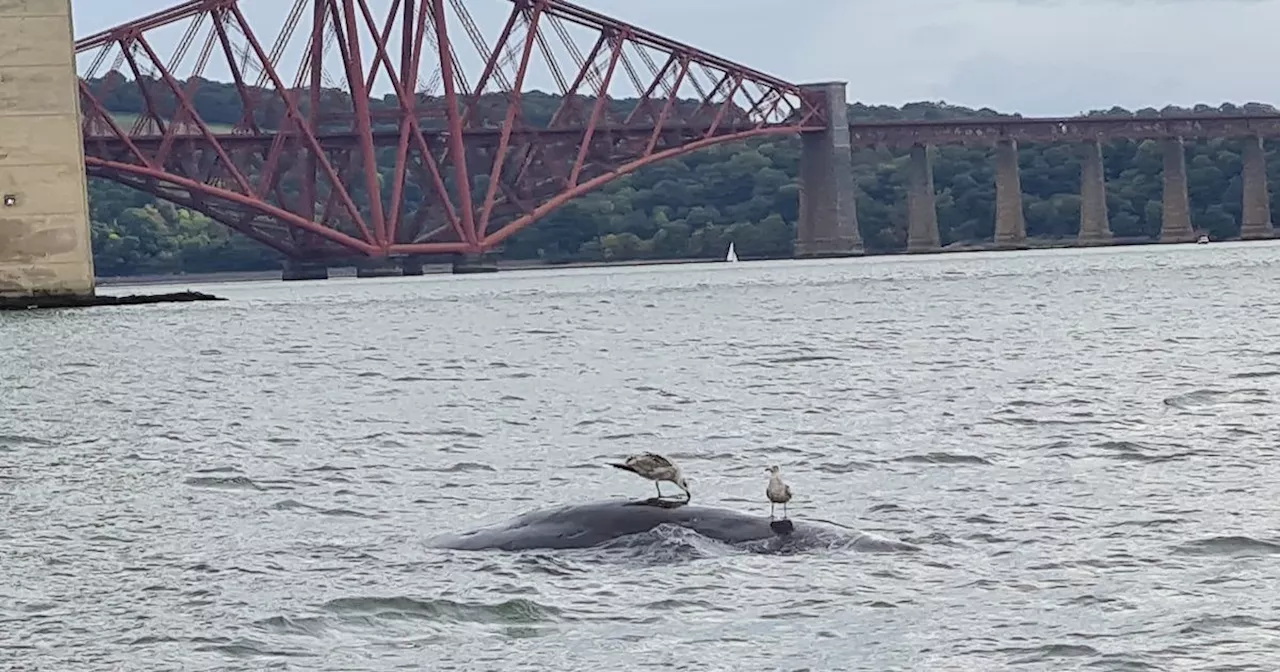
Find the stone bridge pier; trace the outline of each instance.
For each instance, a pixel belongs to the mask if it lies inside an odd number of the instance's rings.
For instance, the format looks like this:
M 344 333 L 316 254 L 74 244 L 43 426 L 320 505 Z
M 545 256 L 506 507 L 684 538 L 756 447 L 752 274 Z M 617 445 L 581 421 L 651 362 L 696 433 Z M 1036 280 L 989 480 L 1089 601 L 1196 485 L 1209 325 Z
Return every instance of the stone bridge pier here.
M 1242 164 L 1243 200 L 1241 234 L 1241 239 L 1264 239 L 1273 237 L 1274 229 L 1272 220 L 1263 141 L 1260 136 L 1254 135 L 1244 138 Z
M 93 297 L 95 290 L 77 74 L 75 68 L 70 0 L 0 0 L 0 142 L 0 304 L 38 305 L 74 297 Z
M 1106 195 L 1105 173 L 1101 143 L 1096 139 L 1088 139 L 1080 142 L 1081 182 L 1080 224 L 1077 240 L 1080 245 L 1104 245 L 1110 243 L 1112 239 Z
M 927 252 L 939 249 L 941 245 L 938 225 L 935 190 L 930 150 L 926 144 L 914 143 L 910 149 L 908 171 L 908 252 Z
M 1018 249 L 1026 247 L 1026 229 L 1021 186 L 1017 141 L 1012 139 L 1002 139 L 995 144 L 995 222 L 994 241 L 997 249 Z
M 855 188 L 852 171 L 850 133 L 847 111 L 845 82 L 828 82 L 802 87 L 821 99 L 829 126 L 822 131 L 801 134 L 802 149 L 800 164 L 800 203 L 795 256 L 802 258 L 854 256 L 862 254 L 863 250 L 857 219 Z
M 1162 140 L 1163 170 L 1162 221 L 1160 243 L 1177 243 L 1194 241 L 1197 237 L 1191 222 L 1185 156 L 1185 148 L 1181 136 Z

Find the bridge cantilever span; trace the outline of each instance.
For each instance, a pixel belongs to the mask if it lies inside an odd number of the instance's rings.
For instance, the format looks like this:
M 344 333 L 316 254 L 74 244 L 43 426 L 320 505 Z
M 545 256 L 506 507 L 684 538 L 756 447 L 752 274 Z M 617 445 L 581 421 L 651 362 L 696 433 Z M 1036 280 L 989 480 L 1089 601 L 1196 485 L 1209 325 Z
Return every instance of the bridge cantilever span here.
M 996 153 L 996 245 L 1009 248 L 1027 245 L 1017 154 L 1019 142 L 1078 142 L 1083 146 L 1080 243 L 1110 241 L 1100 143 L 1111 138 L 1154 138 L 1163 144 L 1165 194 L 1162 241 L 1192 240 L 1182 141 L 1189 136 L 1244 137 L 1242 238 L 1273 236 L 1262 140 L 1280 135 L 1280 115 L 1036 119 L 1006 118 L 883 124 L 848 123 L 844 83 L 797 85 L 561 0 L 384 0 L 391 9 L 376 16 L 367 0 L 298 0 L 276 3 L 194 0 L 74 42 L 70 33 L 70 0 L 0 1 L 0 64 L 7 72 L 0 100 L 0 213 L 0 297 L 94 291 L 83 180 L 66 180 L 68 171 L 114 180 L 203 213 L 289 257 L 291 277 L 325 277 L 329 262 L 398 257 L 407 273 L 426 255 L 453 254 L 457 270 L 484 269 L 488 253 L 566 202 L 652 163 L 713 145 L 762 137 L 800 135 L 802 145 L 797 257 L 861 253 L 849 150 L 864 145 L 909 146 L 908 251 L 929 251 L 941 248 L 928 146 L 954 142 L 992 144 Z M 492 27 L 478 23 L 463 3 L 488 3 L 505 11 Z M 230 83 L 220 92 L 203 85 L 212 79 Z
M 805 134 L 810 192 L 803 209 L 809 229 L 831 232 L 821 254 L 837 240 L 851 253 L 861 248 L 852 221 L 852 191 L 847 161 L 832 161 L 847 144 L 843 85 L 799 86 L 562 0 L 483 0 L 510 10 L 486 33 L 462 0 L 394 0 L 385 15 L 375 16 L 367 0 L 297 0 L 281 4 L 277 22 L 248 21 L 240 0 L 194 0 L 77 41 L 85 66 L 80 89 L 88 174 L 126 184 L 198 211 L 297 260 L 320 262 L 333 258 L 450 254 L 479 258 L 565 202 L 649 164 L 716 144 L 772 135 Z M 202 82 L 213 77 L 234 81 L 238 96 L 215 115 L 195 111 Z M 534 88 L 548 88 L 563 98 L 553 107 L 538 108 Z M 130 119 L 117 113 L 123 104 L 136 110 Z M 161 52 L 164 42 L 177 44 L 170 54 Z

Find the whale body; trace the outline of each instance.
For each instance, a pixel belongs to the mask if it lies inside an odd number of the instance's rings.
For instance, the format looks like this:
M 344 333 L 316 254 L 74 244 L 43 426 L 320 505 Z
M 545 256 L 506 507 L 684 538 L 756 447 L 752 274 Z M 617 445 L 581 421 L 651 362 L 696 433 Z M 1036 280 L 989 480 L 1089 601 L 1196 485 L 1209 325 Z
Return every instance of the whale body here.
M 616 500 L 564 506 L 534 511 L 518 516 L 502 524 L 462 533 L 440 535 L 427 543 L 433 547 L 458 550 L 490 550 L 569 549 L 590 548 L 625 536 L 647 532 L 661 525 L 673 525 L 689 529 L 703 536 L 725 543 L 738 545 L 782 538 L 786 541 L 810 546 L 835 544 L 846 541 L 858 545 L 881 546 L 865 550 L 915 550 L 913 545 L 887 540 L 878 540 L 835 527 L 795 521 L 771 521 L 768 517 L 750 515 L 726 509 L 691 505 L 655 499 L 635 501 Z

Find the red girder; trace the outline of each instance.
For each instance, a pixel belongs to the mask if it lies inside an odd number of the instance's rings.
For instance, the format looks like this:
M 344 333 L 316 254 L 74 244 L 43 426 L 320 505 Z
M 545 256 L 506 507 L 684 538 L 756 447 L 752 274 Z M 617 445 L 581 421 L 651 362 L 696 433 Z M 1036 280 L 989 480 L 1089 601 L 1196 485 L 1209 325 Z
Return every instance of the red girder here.
M 313 258 L 356 254 L 374 256 L 488 251 L 566 202 L 651 163 L 719 143 L 826 127 L 820 99 L 793 84 L 561 0 L 381 0 L 391 8 L 378 17 L 367 0 L 299 0 L 278 3 L 279 21 L 249 24 L 241 5 L 259 10 L 277 3 L 243 3 L 239 0 L 194 0 L 77 41 L 77 53 L 89 59 L 80 82 L 88 173 L 139 188 L 201 212 L 292 257 Z M 489 32 L 470 15 L 466 2 L 510 7 Z M 541 89 L 560 96 L 556 106 L 529 92 Z M 161 60 L 161 44 L 174 44 L 172 57 Z M 228 82 L 222 89 L 210 88 L 211 79 Z

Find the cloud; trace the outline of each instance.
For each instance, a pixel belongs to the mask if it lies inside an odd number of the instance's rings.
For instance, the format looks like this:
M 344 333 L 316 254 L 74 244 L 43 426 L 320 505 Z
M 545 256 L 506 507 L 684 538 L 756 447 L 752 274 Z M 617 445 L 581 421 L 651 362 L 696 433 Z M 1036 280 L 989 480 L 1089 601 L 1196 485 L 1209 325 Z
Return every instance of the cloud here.
M 1280 0 L 787 0 L 580 0 L 581 4 L 798 83 L 839 79 L 848 81 L 850 99 L 889 105 L 925 99 L 1039 115 L 1070 115 L 1085 109 L 1251 101 L 1278 102 L 1271 76 L 1273 64 L 1280 61 L 1280 43 L 1270 34 L 1280 22 Z M 97 0 L 76 0 L 77 32 L 83 34 L 171 4 L 171 0 L 137 0 L 133 3 L 104 3 Z M 468 5 L 485 34 L 496 37 L 510 0 L 467 0 Z M 251 19 L 266 6 L 292 4 L 279 0 L 272 3 L 244 2 Z M 390 0 L 372 0 L 375 7 L 385 12 Z
M 902 0 L 892 3 L 855 0 L 833 4 L 804 57 L 811 62 L 832 58 L 848 63 L 844 75 L 850 82 L 850 96 L 872 102 L 899 104 L 912 99 L 944 99 L 956 103 L 1021 111 L 1028 114 L 1057 115 L 1119 104 L 1134 107 L 1203 102 L 1269 100 L 1274 95 L 1269 73 L 1280 52 L 1280 46 L 1269 34 L 1280 17 L 1280 3 L 1243 0 Z

